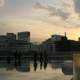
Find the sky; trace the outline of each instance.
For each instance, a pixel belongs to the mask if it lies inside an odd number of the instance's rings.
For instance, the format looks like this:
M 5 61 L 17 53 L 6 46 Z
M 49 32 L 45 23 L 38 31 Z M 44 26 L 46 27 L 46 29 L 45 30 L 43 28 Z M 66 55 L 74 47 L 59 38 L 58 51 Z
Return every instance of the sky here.
M 80 37 L 80 0 L 0 0 L 0 35 L 3 35 L 7 33 L 8 32 L 12 32 L 17 34 L 17 32 L 28 31 L 32 32 L 31 33 L 31 40 L 35 42 L 39 42 L 43 41 L 51 36 L 51 35 L 56 34 L 64 35 L 64 32 L 67 32 L 67 37 L 70 39 L 78 40 L 78 37 Z

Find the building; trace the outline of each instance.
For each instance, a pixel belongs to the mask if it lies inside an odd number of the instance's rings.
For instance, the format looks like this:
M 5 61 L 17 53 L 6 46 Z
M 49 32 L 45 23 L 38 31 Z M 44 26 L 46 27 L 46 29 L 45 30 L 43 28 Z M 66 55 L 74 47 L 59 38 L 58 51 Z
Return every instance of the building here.
M 67 40 L 67 37 L 66 36 L 58 35 L 52 35 L 51 38 L 52 41 L 56 41 Z
M 14 33 L 8 33 L 5 35 L 1 35 L 0 38 L 0 51 L 13 51 L 11 52 L 20 51 L 26 51 L 30 50 L 30 32 L 22 32 L 17 34 L 20 36 L 18 36 L 19 38 L 17 41 L 16 36 Z
M 5 52 L 6 55 L 6 51 L 10 51 L 16 49 L 15 48 L 16 35 L 13 33 L 8 33 L 5 35 L 1 35 L 0 38 L 0 50 L 1 52 Z M 13 49 L 13 48 L 14 48 L 15 49 Z M 0 54 L 1 54 L 1 53 L 0 52 Z
M 8 40 L 16 40 L 16 35 L 13 33 L 7 33 L 6 36 Z
M 50 55 L 57 53 L 61 51 L 68 51 L 69 49 L 69 44 L 66 44 L 69 42 L 66 36 L 58 35 L 52 35 L 49 39 L 45 40 L 40 46 L 41 50 L 44 52 L 45 51 Z
M 30 42 L 30 32 L 19 32 L 18 35 L 18 39 L 17 39 L 15 34 L 13 33 L 8 33 L 5 35 L 1 35 L 0 38 L 0 56 L 1 54 L 3 55 L 6 54 L 4 55 L 8 55 L 6 51 L 15 52 L 17 51 L 19 53 L 27 53 L 29 51 L 35 51 L 36 50 L 37 51 L 38 50 L 38 46 Z M 10 53 L 9 55 L 11 55 Z M 3 53 L 4 51 L 4 54 Z
M 5 35 L 1 35 L 0 38 L 0 51 L 3 51 L 1 50 L 7 51 L 8 44 L 7 41 L 7 37 Z
M 20 40 L 25 41 L 29 43 L 30 41 L 30 32 L 19 32 L 18 35 L 18 40 Z

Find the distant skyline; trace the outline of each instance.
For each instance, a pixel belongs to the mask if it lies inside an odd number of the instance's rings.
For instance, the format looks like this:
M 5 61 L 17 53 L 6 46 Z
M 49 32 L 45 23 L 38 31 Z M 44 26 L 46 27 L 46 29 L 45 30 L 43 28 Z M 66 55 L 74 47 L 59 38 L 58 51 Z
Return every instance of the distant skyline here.
M 67 37 L 70 39 L 78 40 L 78 37 L 80 37 L 80 0 L 0 0 L 0 35 L 2 34 L 6 34 L 8 32 L 12 32 L 14 33 L 26 31 L 30 31 L 31 33 L 31 40 L 34 41 L 40 42 L 46 39 L 51 36 L 51 35 L 56 34 L 64 35 L 64 32 L 67 32 Z

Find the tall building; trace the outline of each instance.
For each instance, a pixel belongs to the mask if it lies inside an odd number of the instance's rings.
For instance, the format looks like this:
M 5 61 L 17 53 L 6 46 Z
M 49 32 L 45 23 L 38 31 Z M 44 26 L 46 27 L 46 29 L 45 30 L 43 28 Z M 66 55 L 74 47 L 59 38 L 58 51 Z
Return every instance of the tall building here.
M 18 35 L 18 40 L 27 41 L 25 42 L 30 42 L 30 32 L 19 32 Z

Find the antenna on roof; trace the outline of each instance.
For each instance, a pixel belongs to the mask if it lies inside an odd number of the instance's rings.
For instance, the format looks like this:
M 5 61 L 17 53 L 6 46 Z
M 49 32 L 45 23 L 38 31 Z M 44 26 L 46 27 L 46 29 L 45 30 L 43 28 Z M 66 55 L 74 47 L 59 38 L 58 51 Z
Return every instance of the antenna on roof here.
M 66 31 L 65 33 L 65 38 L 66 36 Z

